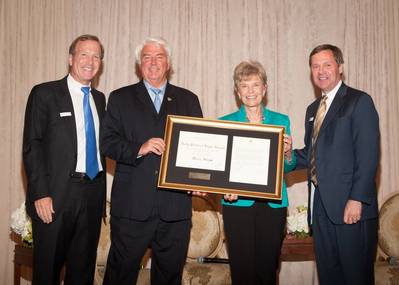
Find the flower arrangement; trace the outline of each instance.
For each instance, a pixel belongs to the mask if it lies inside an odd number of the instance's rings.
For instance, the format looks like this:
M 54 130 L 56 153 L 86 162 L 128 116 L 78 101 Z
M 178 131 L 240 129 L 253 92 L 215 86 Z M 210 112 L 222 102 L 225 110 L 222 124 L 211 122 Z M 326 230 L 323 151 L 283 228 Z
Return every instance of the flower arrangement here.
M 305 238 L 309 236 L 309 229 L 307 221 L 307 207 L 306 207 L 302 205 L 297 207 L 295 211 L 290 213 L 287 219 L 287 229 L 288 233 L 293 235 L 298 238 Z
M 29 217 L 26 212 L 25 203 L 23 202 L 20 206 L 20 207 L 13 211 L 12 215 L 11 216 L 11 227 L 12 231 L 21 236 L 22 241 L 24 245 L 31 246 L 33 245 L 32 226 L 31 221 Z

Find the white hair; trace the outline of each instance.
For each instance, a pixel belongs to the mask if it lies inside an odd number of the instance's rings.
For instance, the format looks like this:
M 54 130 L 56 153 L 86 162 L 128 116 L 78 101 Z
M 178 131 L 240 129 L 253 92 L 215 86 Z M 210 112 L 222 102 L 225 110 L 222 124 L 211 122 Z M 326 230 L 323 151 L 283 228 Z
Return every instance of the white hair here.
M 145 45 L 150 44 L 155 44 L 165 49 L 167 55 L 167 59 L 169 67 L 171 66 L 171 62 L 172 52 L 171 48 L 167 42 L 167 41 L 160 37 L 146 37 L 143 42 L 136 47 L 135 52 L 135 56 L 136 64 L 141 65 L 141 54 L 143 49 Z

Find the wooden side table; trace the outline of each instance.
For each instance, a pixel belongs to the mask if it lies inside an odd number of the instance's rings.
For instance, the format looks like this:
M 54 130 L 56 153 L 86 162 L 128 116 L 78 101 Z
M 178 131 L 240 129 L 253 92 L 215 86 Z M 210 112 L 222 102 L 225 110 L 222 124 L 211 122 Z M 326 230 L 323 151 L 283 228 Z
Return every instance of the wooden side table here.
M 21 267 L 23 266 L 32 267 L 33 261 L 33 249 L 19 244 L 15 244 L 14 255 L 14 285 L 20 285 L 21 271 Z
M 281 255 L 280 257 L 281 261 L 311 261 L 315 260 L 313 245 L 313 237 L 300 238 L 296 238 L 291 235 L 287 235 L 284 240 L 281 251 Z

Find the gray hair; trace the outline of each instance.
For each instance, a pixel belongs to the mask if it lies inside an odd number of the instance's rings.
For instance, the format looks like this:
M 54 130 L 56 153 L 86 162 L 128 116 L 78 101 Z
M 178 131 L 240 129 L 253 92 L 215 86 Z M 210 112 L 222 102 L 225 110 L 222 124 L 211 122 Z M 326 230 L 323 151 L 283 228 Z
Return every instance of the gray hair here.
M 164 39 L 160 37 L 146 37 L 143 42 L 136 47 L 135 52 L 135 56 L 136 64 L 140 66 L 141 64 L 141 54 L 143 49 L 145 45 L 150 44 L 155 44 L 165 49 L 167 55 L 167 59 L 170 70 L 171 68 L 171 62 L 172 52 L 171 48 L 165 39 Z

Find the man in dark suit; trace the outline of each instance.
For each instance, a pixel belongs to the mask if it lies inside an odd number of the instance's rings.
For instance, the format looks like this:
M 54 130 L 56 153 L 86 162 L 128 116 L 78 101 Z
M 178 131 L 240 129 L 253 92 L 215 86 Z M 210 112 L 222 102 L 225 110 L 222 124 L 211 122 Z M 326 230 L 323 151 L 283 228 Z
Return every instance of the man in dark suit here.
M 64 284 L 93 284 L 97 247 L 106 192 L 105 175 L 105 161 L 99 152 L 99 130 L 105 111 L 105 96 L 94 88 L 90 88 L 91 82 L 100 69 L 104 52 L 102 45 L 97 37 L 92 35 L 81 35 L 73 41 L 69 50 L 69 75 L 60 80 L 39 84 L 32 89 L 26 107 L 23 143 L 23 159 L 28 182 L 26 202 L 27 211 L 32 219 L 33 235 L 33 284 L 41 285 L 50 284 L 60 284 L 60 272 L 65 263 L 66 268 Z
M 148 38 L 136 48 L 136 61 L 138 74 L 142 81 L 116 90 L 110 94 L 101 140 L 103 154 L 117 161 L 111 196 L 111 245 L 103 284 L 128 285 L 135 284 L 140 266 L 141 260 L 148 246 L 152 247 L 151 284 L 180 284 L 188 247 L 191 224 L 191 196 L 183 192 L 157 189 L 157 182 L 161 156 L 165 148 L 163 139 L 166 120 L 168 114 L 198 117 L 203 117 L 197 96 L 185 89 L 173 85 L 168 82 L 171 71 L 171 51 L 169 46 L 162 38 Z
M 298 167 L 308 167 L 308 179 L 310 194 L 310 208 L 312 212 L 311 218 L 319 280 L 321 285 L 328 284 L 374 284 L 374 269 L 373 265 L 376 251 L 378 214 L 377 196 L 375 180 L 379 157 L 379 119 L 371 97 L 362 91 L 351 88 L 342 82 L 343 64 L 343 55 L 338 47 L 331 45 L 319 45 L 310 53 L 309 62 L 314 85 L 321 90 L 322 95 L 307 108 L 305 124 L 305 148 L 296 151 Z

